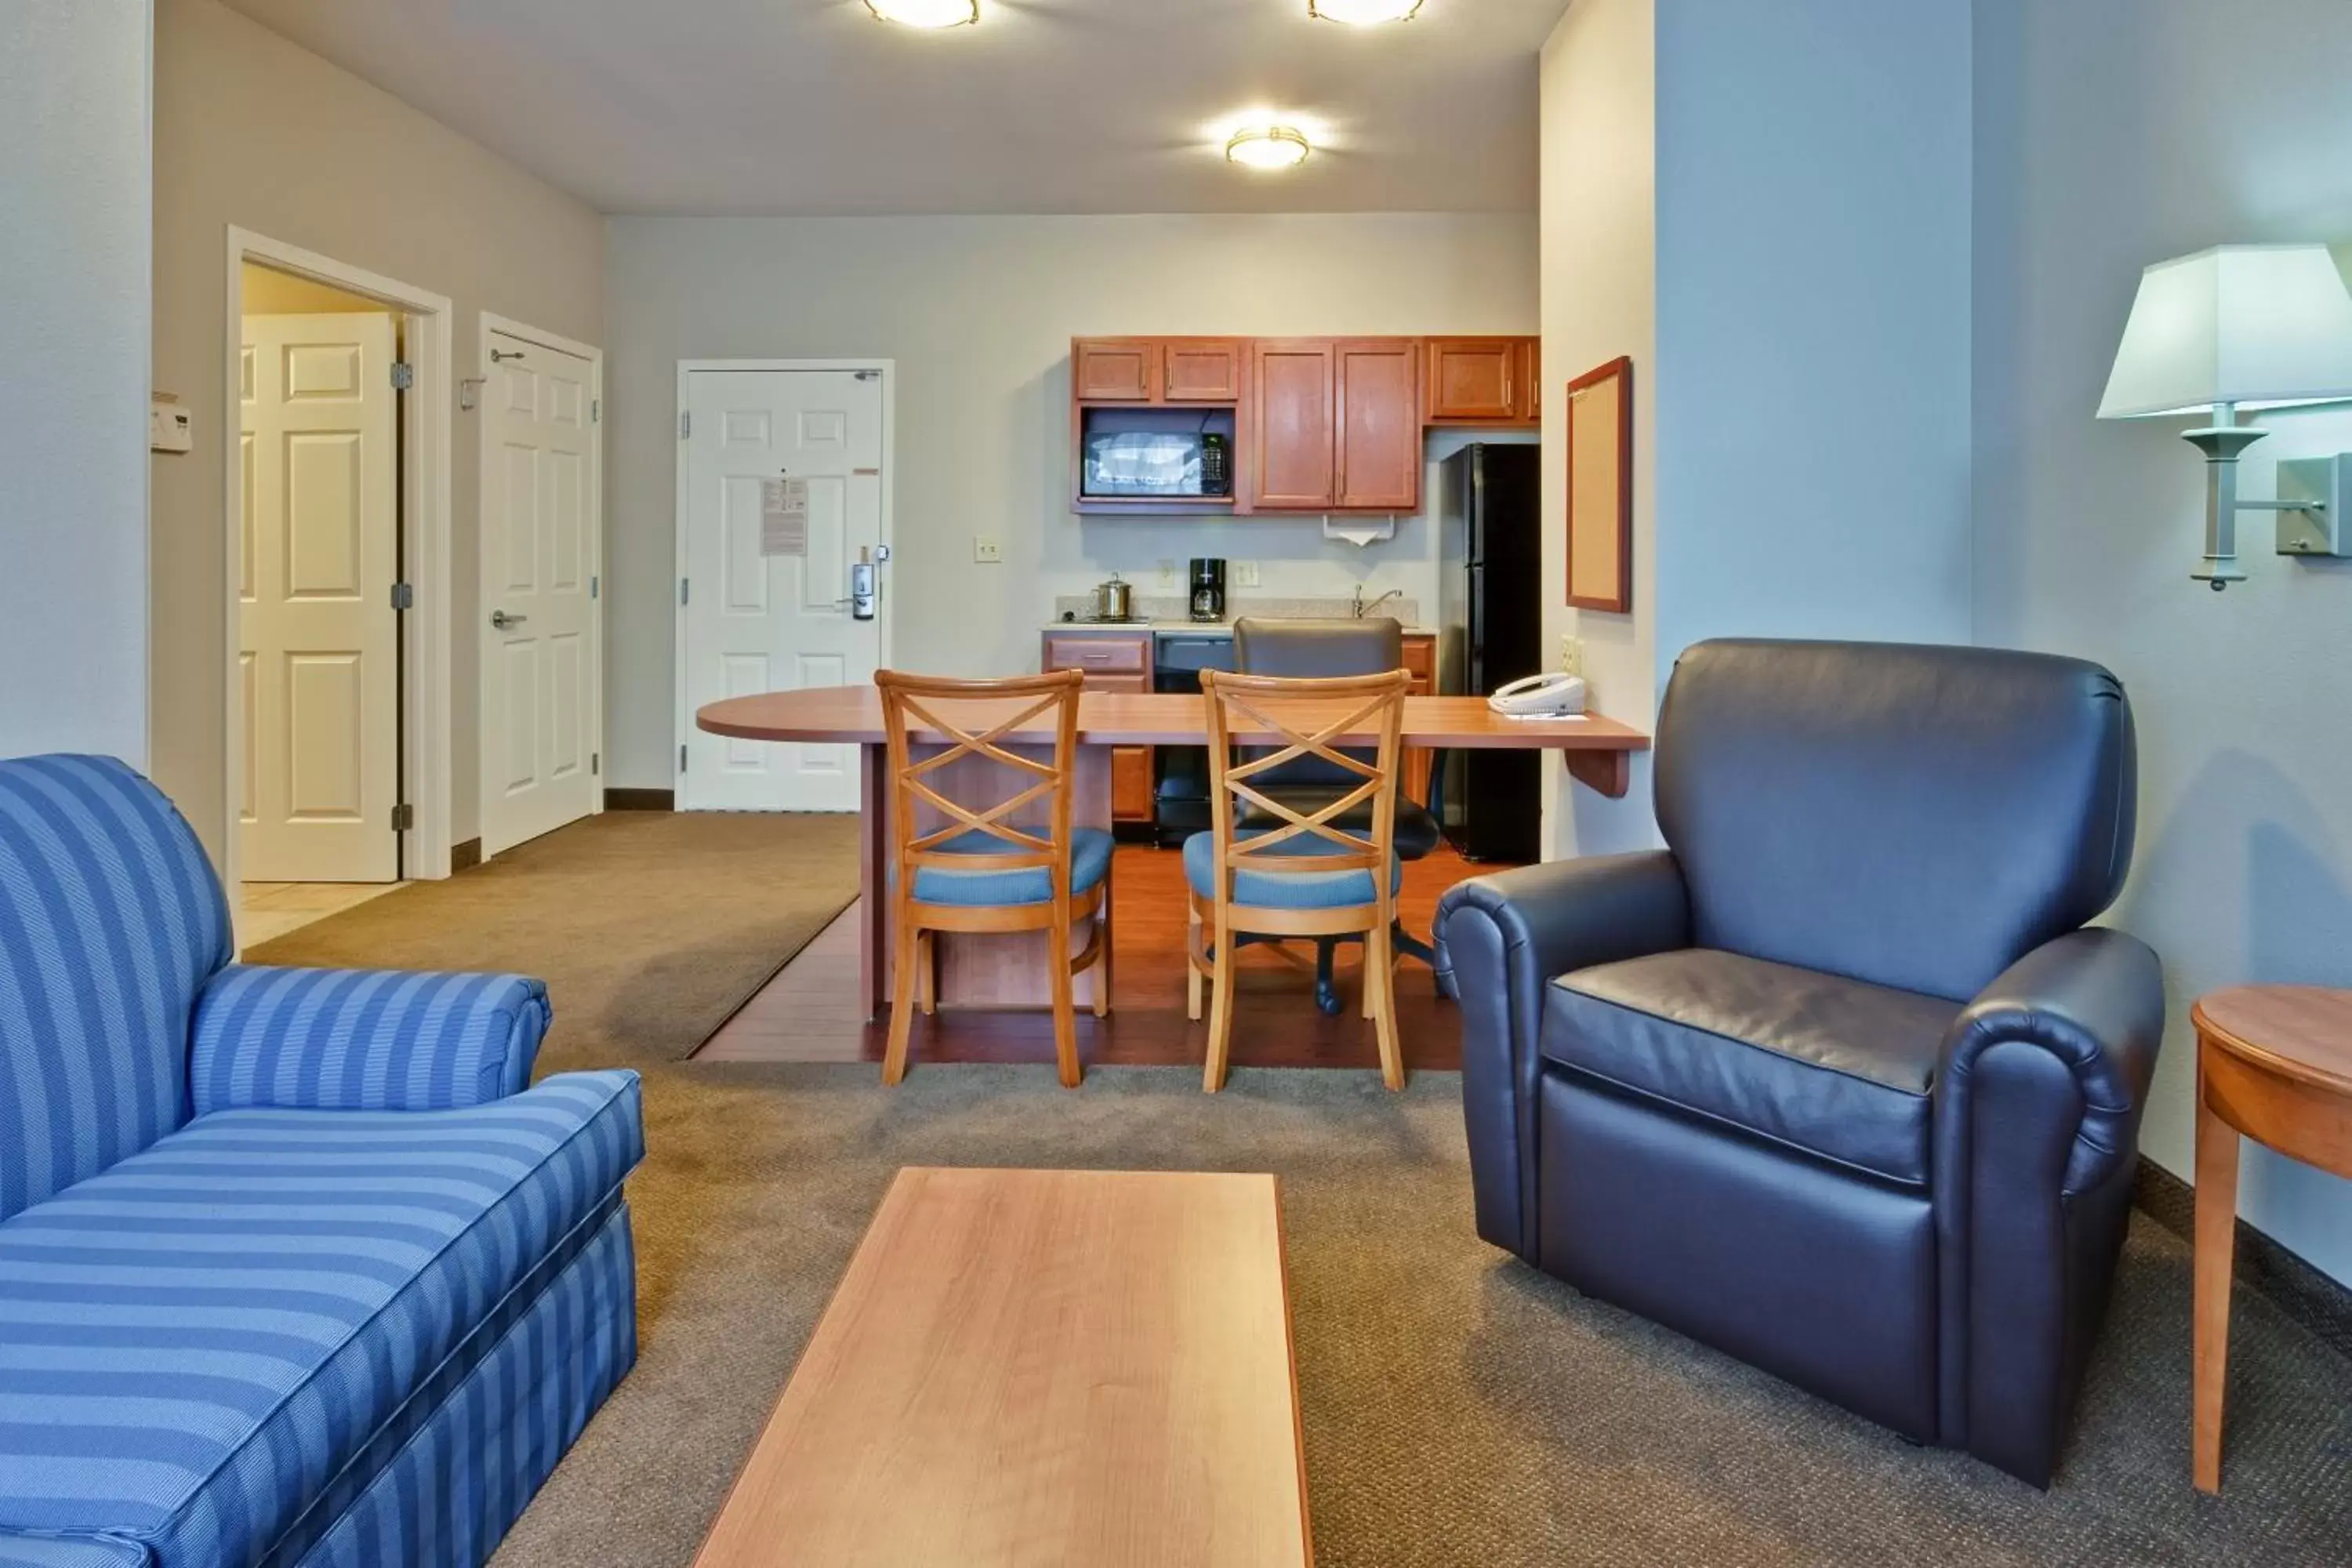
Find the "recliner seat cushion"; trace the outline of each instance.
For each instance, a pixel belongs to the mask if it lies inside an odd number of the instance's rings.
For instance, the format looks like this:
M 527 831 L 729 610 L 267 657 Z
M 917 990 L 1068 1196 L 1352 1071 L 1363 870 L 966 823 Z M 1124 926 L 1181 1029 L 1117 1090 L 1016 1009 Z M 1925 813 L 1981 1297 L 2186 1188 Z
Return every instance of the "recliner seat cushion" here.
M 0 1226 L 0 1531 L 103 1532 L 143 1544 L 163 1568 L 256 1561 L 302 1509 L 551 1250 L 605 1207 L 643 1150 L 634 1073 L 566 1074 L 495 1103 L 443 1111 L 377 1112 L 242 1110 L 216 1112 Z
M 1555 979 L 1548 994 L 1539 1047 L 1543 1058 L 1624 1089 L 1831 1162 L 1906 1184 L 1925 1186 L 1930 1168 L 1931 1091 L 1945 1031 L 1961 1009 L 1941 999 L 1720 951 L 1693 948 L 1576 970 Z

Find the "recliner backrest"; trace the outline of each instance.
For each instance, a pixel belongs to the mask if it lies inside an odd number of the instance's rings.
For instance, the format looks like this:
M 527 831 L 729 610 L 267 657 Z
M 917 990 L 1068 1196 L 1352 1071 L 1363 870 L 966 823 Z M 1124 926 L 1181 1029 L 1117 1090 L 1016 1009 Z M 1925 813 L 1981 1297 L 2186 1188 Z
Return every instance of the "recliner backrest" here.
M 1234 621 L 1234 663 L 1239 673 L 1295 679 L 1367 676 L 1403 668 L 1402 627 L 1388 616 L 1317 619 L 1249 616 Z M 1353 785 L 1361 780 L 1328 761 L 1303 756 L 1256 777 L 1261 787 Z M 1349 747 L 1345 753 L 1369 763 L 1377 755 L 1369 750 Z M 1244 760 L 1262 753 L 1259 749 L 1243 748 Z
M 5 1219 L 147 1147 L 184 1121 L 191 1011 L 198 989 L 233 956 L 230 917 L 220 886 L 190 827 L 154 786 L 121 762 L 99 756 L 50 755 L 0 761 L 0 1219 Z
M 2101 666 L 2070 658 L 2003 649 L 1917 645 L 1718 640 L 1694 645 L 1678 659 L 1658 721 L 1654 787 L 1657 820 L 1689 889 L 1695 943 L 1956 1000 L 1969 999 L 2021 953 L 2097 916 L 2119 892 L 2130 860 L 2136 816 L 2136 752 L 2131 713 L 2120 682 Z

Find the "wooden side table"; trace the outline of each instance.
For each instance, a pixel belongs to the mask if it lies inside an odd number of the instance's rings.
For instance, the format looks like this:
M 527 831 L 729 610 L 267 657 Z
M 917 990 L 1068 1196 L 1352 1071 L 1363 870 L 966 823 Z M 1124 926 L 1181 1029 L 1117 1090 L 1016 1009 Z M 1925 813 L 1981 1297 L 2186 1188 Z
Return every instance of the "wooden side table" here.
M 2198 1036 L 2194 1279 L 2193 1480 L 2200 1491 L 2218 1491 L 2241 1134 L 2339 1176 L 2352 1178 L 2352 991 L 2298 985 L 2257 985 L 2225 989 L 2200 999 L 2191 1012 Z

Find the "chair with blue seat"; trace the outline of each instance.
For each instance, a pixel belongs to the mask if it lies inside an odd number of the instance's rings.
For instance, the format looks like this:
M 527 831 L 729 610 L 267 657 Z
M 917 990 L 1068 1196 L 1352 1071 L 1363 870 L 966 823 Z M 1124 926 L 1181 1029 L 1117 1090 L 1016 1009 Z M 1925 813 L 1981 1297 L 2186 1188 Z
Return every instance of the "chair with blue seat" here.
M 529 1084 L 550 1011 L 543 985 L 522 976 L 283 969 L 235 964 L 223 891 L 188 826 L 146 780 L 110 758 L 45 756 L 0 761 L 0 1562 L 55 1568 L 480 1564 L 635 1357 L 635 1268 L 623 1179 L 644 1153 L 637 1076 L 626 1071 L 570 1072 Z
M 1093 1009 L 1098 1018 L 1109 1010 L 1112 836 L 1106 826 L 1073 826 L 1078 705 L 1085 674 L 1074 669 L 1036 676 L 971 680 L 879 672 L 891 786 L 893 1005 L 882 1074 L 886 1085 L 899 1082 L 907 1068 L 914 1007 L 931 1013 L 937 992 L 933 933 L 1045 933 L 1057 1068 L 1062 1084 L 1075 1088 L 1082 1079 L 1075 1027 L 1075 975 L 1095 969 Z M 1050 762 L 1007 737 L 1033 730 L 1050 713 L 1053 730 Z M 1009 773 L 1014 791 L 990 806 L 974 806 L 962 799 L 1003 785 Z M 1075 941 L 1081 921 L 1087 940 Z
M 1229 1063 L 1237 946 L 1244 936 L 1360 938 L 1365 945 L 1363 1014 L 1374 1026 L 1383 1081 L 1393 1090 L 1404 1084 L 1395 1025 L 1392 941 L 1402 868 L 1396 852 L 1396 781 L 1408 673 L 1400 668 L 1371 676 L 1301 679 L 1204 670 L 1213 827 L 1186 840 L 1183 856 L 1189 890 L 1188 1014 L 1196 1022 L 1202 1015 L 1205 987 L 1210 1026 L 1202 1087 L 1213 1093 L 1223 1085 Z M 1341 782 L 1304 805 L 1271 785 L 1305 761 Z M 1247 757 L 1235 756 L 1236 742 L 1250 748 Z

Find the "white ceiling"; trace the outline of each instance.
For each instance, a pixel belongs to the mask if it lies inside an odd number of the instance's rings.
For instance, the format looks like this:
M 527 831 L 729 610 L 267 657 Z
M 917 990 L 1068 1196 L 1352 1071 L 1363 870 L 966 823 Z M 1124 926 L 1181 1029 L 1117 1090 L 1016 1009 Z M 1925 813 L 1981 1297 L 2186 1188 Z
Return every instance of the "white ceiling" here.
M 1307 19 L 1306 0 L 983 0 L 981 26 L 929 33 L 876 21 L 857 0 L 228 0 L 228 4 L 609 213 L 833 214 L 1419 210 L 1529 211 L 1537 203 L 1537 53 L 1566 0 L 1429 0 L 1412 22 L 1363 29 Z M 1262 174 L 1227 164 L 1212 130 L 1249 110 L 1269 110 L 1314 136 L 1318 152 L 1298 170 Z

